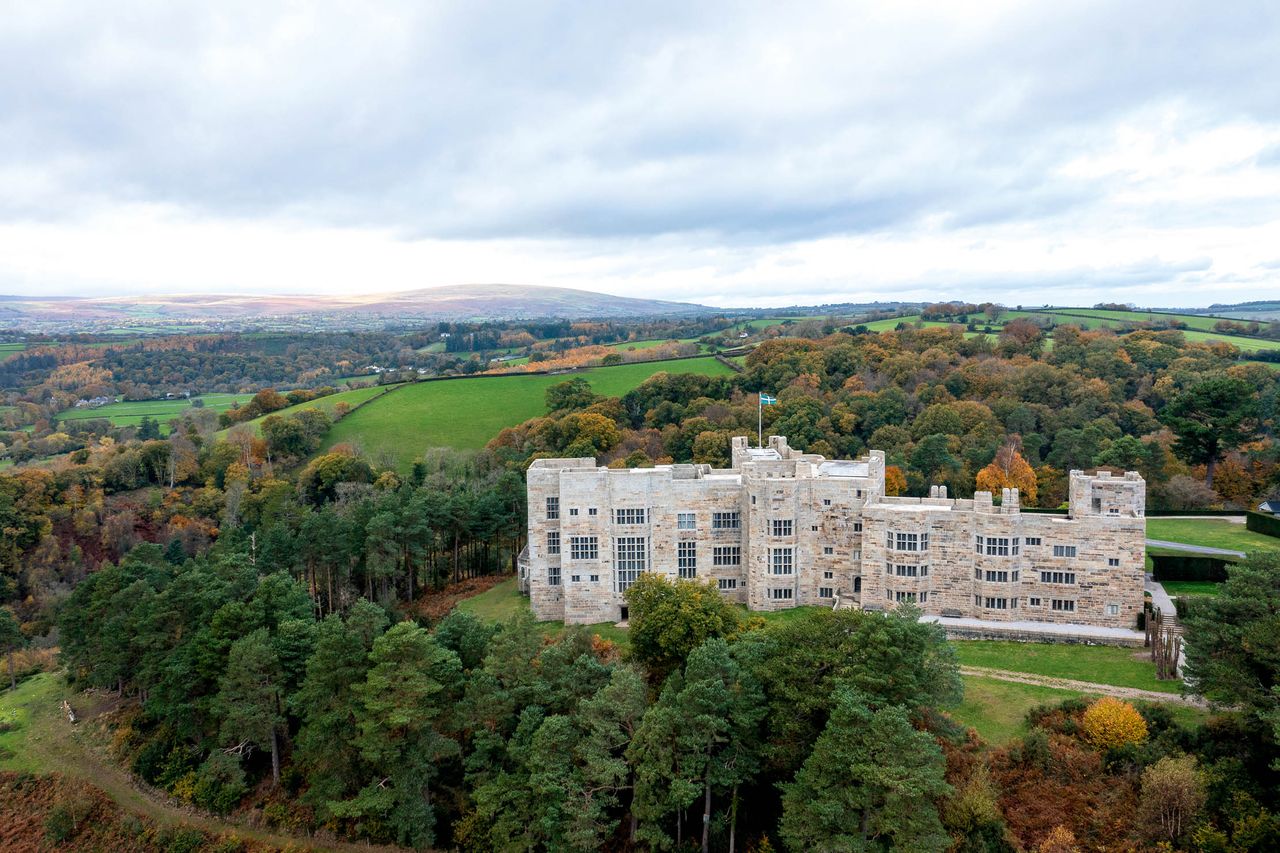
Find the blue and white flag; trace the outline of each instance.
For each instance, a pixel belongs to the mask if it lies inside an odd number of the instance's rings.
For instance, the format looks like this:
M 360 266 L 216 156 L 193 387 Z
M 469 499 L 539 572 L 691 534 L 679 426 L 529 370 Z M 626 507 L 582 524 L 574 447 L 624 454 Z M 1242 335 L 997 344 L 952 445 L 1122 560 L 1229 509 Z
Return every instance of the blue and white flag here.
M 759 400 L 761 405 L 772 405 L 777 404 L 777 398 L 761 392 L 759 395 Z

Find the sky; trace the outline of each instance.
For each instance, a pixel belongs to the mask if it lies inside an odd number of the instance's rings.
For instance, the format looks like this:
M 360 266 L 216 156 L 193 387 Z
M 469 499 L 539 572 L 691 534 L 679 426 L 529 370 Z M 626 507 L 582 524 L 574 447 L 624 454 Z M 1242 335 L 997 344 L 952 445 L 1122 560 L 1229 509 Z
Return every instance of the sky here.
M 189 293 L 365 293 L 480 282 L 561 286 L 730 307 L 953 298 L 1030 305 L 1120 302 L 1163 308 L 1280 297 L 1280 2 L 855 2 L 761 3 L 355 2 L 42 2 L 7 4 L 0 25 L 0 294 L 93 296 Z

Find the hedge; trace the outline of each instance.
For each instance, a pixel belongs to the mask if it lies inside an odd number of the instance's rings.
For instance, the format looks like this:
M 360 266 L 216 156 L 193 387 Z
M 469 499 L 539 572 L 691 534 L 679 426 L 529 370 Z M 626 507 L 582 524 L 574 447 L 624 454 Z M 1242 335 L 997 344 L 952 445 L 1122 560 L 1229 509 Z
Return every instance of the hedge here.
M 1280 518 L 1257 512 L 1249 512 L 1246 516 L 1246 528 L 1253 532 L 1275 537 L 1280 537 Z
M 1221 582 L 1227 580 L 1226 561 L 1219 557 L 1200 555 L 1165 555 L 1149 554 L 1153 567 L 1153 578 L 1157 581 L 1204 581 Z
M 1239 516 L 1245 511 L 1241 510 L 1209 510 L 1201 509 L 1193 510 L 1147 509 L 1145 514 L 1149 517 L 1182 516 L 1212 517 Z

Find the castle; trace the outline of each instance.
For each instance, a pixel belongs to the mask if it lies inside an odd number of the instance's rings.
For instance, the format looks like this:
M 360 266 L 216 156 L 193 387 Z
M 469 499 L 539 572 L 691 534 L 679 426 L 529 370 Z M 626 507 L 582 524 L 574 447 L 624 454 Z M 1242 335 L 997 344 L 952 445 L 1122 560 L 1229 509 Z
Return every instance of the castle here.
M 1017 489 L 1004 490 L 997 505 L 990 492 L 978 491 L 972 499 L 952 499 L 936 485 L 925 498 L 886 496 L 884 453 L 876 450 L 855 461 L 837 461 L 791 449 L 785 437 L 770 436 L 767 447 L 750 448 L 745 437 L 732 438 L 732 466 L 726 470 L 691 464 L 662 465 L 645 469 L 606 469 L 590 458 L 536 460 L 528 470 L 528 551 L 522 579 L 538 619 L 590 624 L 627 618 L 625 591 L 643 571 L 714 582 L 725 597 L 755 610 L 778 610 L 806 604 L 884 610 L 909 602 L 934 616 L 1133 628 L 1144 601 L 1145 482 L 1135 471 L 1118 476 L 1071 471 L 1067 515 L 1021 512 Z

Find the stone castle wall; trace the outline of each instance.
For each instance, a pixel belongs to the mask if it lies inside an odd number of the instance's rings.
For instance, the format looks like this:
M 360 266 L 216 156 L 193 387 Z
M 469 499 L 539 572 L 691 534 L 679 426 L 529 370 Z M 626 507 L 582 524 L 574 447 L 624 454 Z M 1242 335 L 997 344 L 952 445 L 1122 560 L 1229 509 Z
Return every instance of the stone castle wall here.
M 884 455 L 876 451 L 857 461 L 834 462 L 790 449 L 783 437 L 771 437 L 768 448 L 748 448 L 746 438 L 733 439 L 733 469 L 681 465 L 629 470 L 598 467 L 592 458 L 537 460 L 528 471 L 529 594 L 537 618 L 584 624 L 618 620 L 625 612 L 624 588 L 641 571 L 715 581 L 725 596 L 756 610 L 775 610 L 804 605 L 832 605 L 837 595 L 868 610 L 890 609 L 911 601 L 930 614 L 1004 621 L 1036 621 L 1132 628 L 1143 604 L 1145 482 L 1133 471 L 1121 477 L 1071 472 L 1069 516 L 1021 513 L 1017 490 L 1006 490 L 997 506 L 988 492 L 977 492 L 972 500 L 952 500 L 937 486 L 928 498 L 884 497 Z

